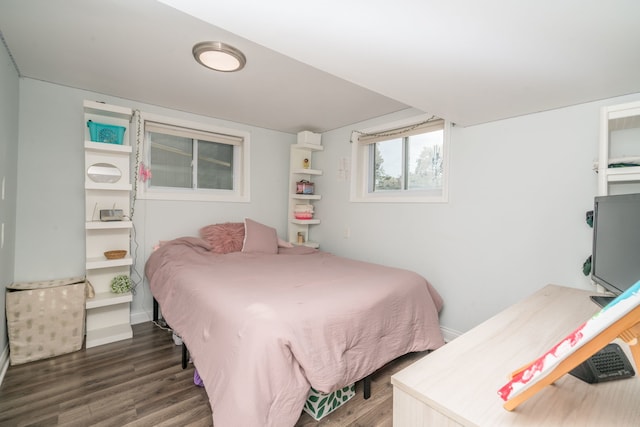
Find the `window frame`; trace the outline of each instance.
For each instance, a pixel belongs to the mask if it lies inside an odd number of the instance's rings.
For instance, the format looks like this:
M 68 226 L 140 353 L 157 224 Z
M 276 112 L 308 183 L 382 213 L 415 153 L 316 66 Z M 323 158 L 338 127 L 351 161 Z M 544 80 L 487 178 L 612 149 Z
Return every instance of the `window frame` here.
M 442 190 L 413 190 L 409 189 L 393 190 L 386 190 L 377 192 L 371 191 L 372 184 L 370 179 L 374 165 L 373 152 L 371 148 L 371 143 L 363 143 L 361 139 L 364 135 L 379 133 L 387 133 L 397 129 L 407 128 L 428 120 L 432 116 L 421 115 L 365 129 L 359 132 L 355 132 L 352 141 L 350 202 L 396 203 L 448 203 L 448 191 L 450 130 L 451 124 L 447 120 L 443 120 L 442 174 Z M 404 136 L 400 134 L 387 139 L 396 139 Z M 407 173 L 403 166 L 403 174 Z
M 148 182 L 138 181 L 136 185 L 136 195 L 138 199 L 149 200 L 194 201 L 235 202 L 250 202 L 250 133 L 245 131 L 207 124 L 146 113 L 141 113 L 137 131 L 140 139 L 136 142 L 139 144 L 135 167 L 136 177 L 140 161 L 151 168 L 151 172 L 153 176 L 153 166 L 150 161 L 150 142 L 147 137 L 147 129 L 146 122 L 189 129 L 196 133 L 201 132 L 233 136 L 242 140 L 238 145 L 234 146 L 234 190 L 179 188 L 181 187 L 150 187 Z M 193 173 L 197 173 L 197 164 L 192 169 Z M 196 146 L 199 139 L 194 139 Z

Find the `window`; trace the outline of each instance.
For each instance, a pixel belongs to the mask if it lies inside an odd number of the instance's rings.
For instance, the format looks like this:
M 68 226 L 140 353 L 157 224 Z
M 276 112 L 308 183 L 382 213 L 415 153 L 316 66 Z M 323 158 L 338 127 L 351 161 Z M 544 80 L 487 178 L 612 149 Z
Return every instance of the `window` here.
M 386 126 L 357 133 L 358 137 L 353 143 L 352 154 L 353 170 L 351 194 L 351 201 L 366 202 L 443 202 L 447 200 L 447 174 L 448 130 L 443 120 L 435 119 L 415 118 L 408 121 L 397 122 Z
M 174 200 L 245 201 L 249 201 L 248 182 L 248 135 L 242 132 L 192 123 L 176 121 L 147 115 L 143 121 L 144 137 L 144 164 L 151 172 L 143 185 L 138 186 L 140 198 Z

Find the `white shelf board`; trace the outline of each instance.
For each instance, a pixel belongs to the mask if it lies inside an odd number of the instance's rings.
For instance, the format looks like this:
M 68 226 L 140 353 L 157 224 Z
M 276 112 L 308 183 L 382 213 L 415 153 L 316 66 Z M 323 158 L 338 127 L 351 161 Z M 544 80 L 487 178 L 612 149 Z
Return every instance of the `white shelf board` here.
M 290 198 L 294 199 L 303 200 L 319 200 L 321 199 L 321 195 L 314 194 L 312 195 L 306 194 L 308 195 L 302 194 L 292 194 L 291 193 Z
M 311 169 L 299 168 L 301 169 L 296 169 L 292 170 L 293 175 L 294 174 L 305 175 L 322 175 L 324 171 L 316 169 Z
M 85 141 L 84 145 L 86 150 L 94 151 L 99 152 L 119 154 L 128 154 L 132 153 L 132 147 L 129 145 L 112 144 L 100 142 Z
M 86 309 L 91 309 L 101 307 L 109 306 L 118 304 L 130 302 L 132 301 L 132 296 L 131 292 L 124 293 L 120 294 L 116 294 L 111 292 L 103 292 L 101 293 L 96 293 L 94 297 L 86 300 Z
M 125 184 L 101 183 L 97 183 L 90 181 L 85 181 L 85 190 L 96 190 L 119 191 L 132 191 L 132 184 L 125 183 Z
M 128 255 L 123 258 L 119 259 L 114 259 L 110 260 L 103 256 L 99 257 L 91 258 L 87 258 L 86 263 L 86 270 L 105 268 L 132 265 L 133 263 L 132 257 Z
M 304 246 L 314 248 L 316 249 L 319 248 L 319 243 L 317 242 L 309 241 L 301 244 L 295 243 L 293 244 L 299 246 Z
M 607 180 L 610 182 L 638 181 L 640 181 L 640 166 L 635 167 L 631 167 L 611 168 L 607 169 Z
M 99 329 L 91 330 L 87 330 L 86 335 L 86 348 L 90 348 L 106 344 L 131 338 L 133 335 L 131 325 L 127 323 L 125 324 L 119 324 Z
M 302 220 L 293 218 L 290 222 L 294 224 L 305 225 L 313 225 L 320 224 L 320 220 L 318 219 Z
M 324 147 L 322 145 L 314 144 L 293 144 L 291 148 L 303 150 L 318 151 L 323 151 Z
M 122 221 L 90 221 L 86 222 L 85 227 L 88 230 L 93 230 L 114 229 L 128 229 L 132 228 L 132 222 L 128 220 L 124 220 Z
M 131 108 L 118 106 L 113 105 L 95 101 L 85 100 L 83 104 L 84 109 L 85 113 L 89 114 L 93 114 L 106 116 L 124 119 L 129 120 L 132 116 L 133 112 Z

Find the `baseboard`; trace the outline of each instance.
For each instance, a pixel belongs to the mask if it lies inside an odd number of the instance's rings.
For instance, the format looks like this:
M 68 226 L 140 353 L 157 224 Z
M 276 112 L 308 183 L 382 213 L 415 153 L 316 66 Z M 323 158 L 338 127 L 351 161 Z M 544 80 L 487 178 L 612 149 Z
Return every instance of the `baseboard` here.
M 10 360 L 9 359 L 9 345 L 7 344 L 3 350 L 1 355 L 0 356 L 0 385 L 2 385 L 4 377 L 8 369 Z
M 153 317 L 151 312 L 149 312 L 142 310 L 143 311 L 137 311 L 130 314 L 131 325 L 147 322 L 152 321 Z
M 443 335 L 445 342 L 449 342 L 462 335 L 462 332 L 451 329 L 441 326 L 441 331 Z

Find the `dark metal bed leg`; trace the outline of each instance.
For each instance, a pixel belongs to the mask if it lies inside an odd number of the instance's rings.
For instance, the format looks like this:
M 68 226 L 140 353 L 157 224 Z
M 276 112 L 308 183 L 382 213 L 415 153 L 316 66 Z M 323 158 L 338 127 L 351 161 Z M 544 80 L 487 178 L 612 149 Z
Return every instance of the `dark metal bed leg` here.
M 366 376 L 363 380 L 363 395 L 365 400 L 370 398 L 371 394 L 371 380 L 370 376 Z
M 188 362 L 188 350 L 186 346 L 183 341 L 182 346 L 182 369 L 186 369 Z
M 182 369 L 186 369 L 188 364 L 188 351 L 187 347 L 183 341 L 182 344 L 182 359 L 181 363 Z M 159 320 L 159 305 L 156 299 L 154 297 L 153 299 L 153 320 L 156 322 L 160 321 Z

